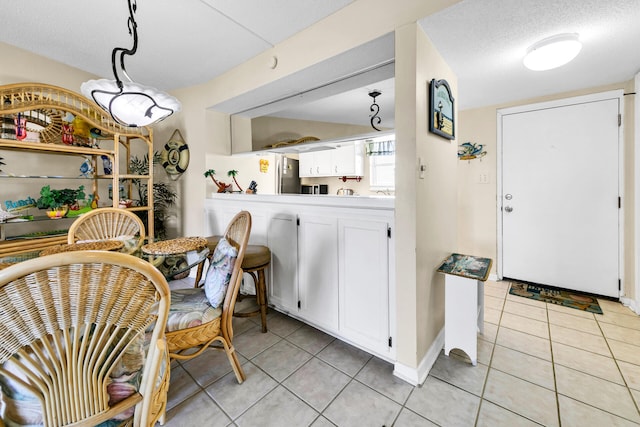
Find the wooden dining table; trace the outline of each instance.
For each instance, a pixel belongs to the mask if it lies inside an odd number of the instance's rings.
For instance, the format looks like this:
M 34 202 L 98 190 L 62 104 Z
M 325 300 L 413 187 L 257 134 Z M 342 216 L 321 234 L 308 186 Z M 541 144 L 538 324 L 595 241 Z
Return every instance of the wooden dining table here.
M 209 252 L 205 239 L 194 237 L 181 237 L 147 244 L 131 254 L 149 262 L 161 271 L 167 280 L 172 280 L 190 271 L 190 269 L 205 261 Z M 119 251 L 124 249 L 124 244 L 117 240 L 107 240 L 94 242 L 83 242 L 71 244 L 62 244 L 19 254 L 0 257 L 0 270 L 21 261 L 62 252 L 93 250 Z

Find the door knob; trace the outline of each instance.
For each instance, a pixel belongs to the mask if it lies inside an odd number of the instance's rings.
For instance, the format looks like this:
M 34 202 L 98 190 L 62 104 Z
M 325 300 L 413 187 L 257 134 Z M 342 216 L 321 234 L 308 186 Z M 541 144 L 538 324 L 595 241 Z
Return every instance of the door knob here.
M 508 213 L 509 213 L 513 211 L 513 208 L 511 206 L 507 206 L 503 209 Z

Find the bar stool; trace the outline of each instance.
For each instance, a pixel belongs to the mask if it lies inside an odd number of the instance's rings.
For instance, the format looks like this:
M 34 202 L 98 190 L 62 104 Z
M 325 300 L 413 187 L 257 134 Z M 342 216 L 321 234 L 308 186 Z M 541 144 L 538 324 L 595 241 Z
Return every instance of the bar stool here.
M 246 249 L 243 261 L 241 266 L 244 272 L 250 274 L 253 279 L 256 291 L 256 300 L 258 307 L 256 310 L 249 312 L 234 312 L 234 317 L 250 317 L 260 314 L 263 334 L 267 332 L 267 322 L 266 318 L 267 310 L 267 299 L 266 280 L 265 269 L 270 266 L 271 258 L 271 253 L 269 247 L 262 245 L 248 245 Z M 214 252 L 220 238 L 220 236 L 210 236 L 206 238 L 208 242 L 207 245 L 210 251 L 208 257 L 210 262 Z M 194 286 L 198 286 L 202 277 L 204 268 L 204 260 L 198 267 Z M 245 296 L 238 295 L 238 302 Z

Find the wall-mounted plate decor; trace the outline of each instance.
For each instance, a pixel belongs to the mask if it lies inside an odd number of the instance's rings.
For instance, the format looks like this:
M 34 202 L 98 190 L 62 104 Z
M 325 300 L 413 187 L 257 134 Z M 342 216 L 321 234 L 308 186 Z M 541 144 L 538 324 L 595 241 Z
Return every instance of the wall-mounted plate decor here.
M 484 145 L 476 143 L 468 142 L 459 145 L 458 152 L 458 156 L 459 160 L 469 160 L 478 159 L 483 157 L 487 154 L 487 150 L 483 150 Z
M 447 80 L 437 80 L 433 79 L 430 83 L 429 116 L 429 131 L 450 140 L 455 139 L 454 100 L 449 86 Z
M 189 153 L 188 146 L 184 140 L 179 130 L 176 129 L 169 140 L 164 146 L 163 150 L 161 153 L 161 163 L 165 170 L 172 178 L 176 178 L 184 172 L 186 171 L 189 163 Z

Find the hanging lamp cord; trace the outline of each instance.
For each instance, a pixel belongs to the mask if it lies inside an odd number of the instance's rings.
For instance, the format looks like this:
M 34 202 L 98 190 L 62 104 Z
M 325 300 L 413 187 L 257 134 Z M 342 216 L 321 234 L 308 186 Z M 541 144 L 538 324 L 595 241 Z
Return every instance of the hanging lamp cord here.
M 136 52 L 138 43 L 137 24 L 135 20 L 134 15 L 137 9 L 137 0 L 128 0 L 129 16 L 127 23 L 129 34 L 133 36 L 133 45 L 131 49 L 115 47 L 112 52 L 112 67 L 115 79 L 119 88 L 122 92 L 123 86 L 122 82 L 119 77 L 116 66 L 116 58 L 119 53 L 120 65 L 122 72 L 127 79 L 132 83 L 132 80 L 127 73 L 124 62 L 124 56 L 129 55 L 133 56 Z

